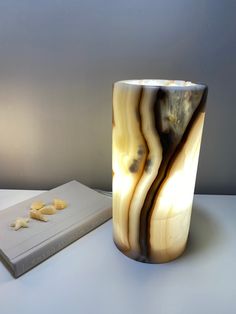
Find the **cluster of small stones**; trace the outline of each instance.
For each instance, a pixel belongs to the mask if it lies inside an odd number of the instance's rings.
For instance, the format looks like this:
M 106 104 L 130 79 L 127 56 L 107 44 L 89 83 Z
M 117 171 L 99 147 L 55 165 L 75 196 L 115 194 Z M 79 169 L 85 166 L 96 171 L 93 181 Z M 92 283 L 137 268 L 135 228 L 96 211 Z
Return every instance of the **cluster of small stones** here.
M 56 214 L 57 210 L 61 210 L 67 207 L 67 202 L 61 199 L 54 199 L 52 204 L 46 204 L 42 201 L 40 200 L 36 201 L 31 204 L 28 217 L 17 217 L 15 221 L 10 224 L 11 227 L 16 231 L 20 229 L 21 228 L 29 228 L 28 223 L 30 222 L 30 218 L 33 219 L 44 222 L 48 221 L 47 215 L 51 215 Z

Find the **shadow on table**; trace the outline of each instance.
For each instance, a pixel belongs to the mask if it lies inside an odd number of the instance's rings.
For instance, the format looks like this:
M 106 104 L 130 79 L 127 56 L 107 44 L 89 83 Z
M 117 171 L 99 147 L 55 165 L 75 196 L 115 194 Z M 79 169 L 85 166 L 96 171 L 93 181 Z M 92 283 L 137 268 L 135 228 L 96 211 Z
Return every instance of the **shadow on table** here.
M 219 246 L 223 239 L 224 235 L 222 227 L 213 215 L 196 205 L 193 205 L 192 213 L 190 230 L 189 237 L 186 249 L 183 255 L 183 259 L 184 258 L 190 255 L 197 254 L 203 254 L 207 252 L 205 251 L 211 250 Z

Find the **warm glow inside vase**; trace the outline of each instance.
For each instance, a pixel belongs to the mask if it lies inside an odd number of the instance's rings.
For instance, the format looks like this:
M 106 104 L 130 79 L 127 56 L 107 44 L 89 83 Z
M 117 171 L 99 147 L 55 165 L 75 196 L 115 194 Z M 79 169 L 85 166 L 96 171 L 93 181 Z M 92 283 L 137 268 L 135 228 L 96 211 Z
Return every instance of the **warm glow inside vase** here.
M 167 262 L 176 258 L 184 251 L 188 237 L 194 191 L 205 113 L 205 106 L 207 94 L 207 89 L 206 85 L 182 81 L 154 80 L 131 80 L 115 82 L 113 90 L 113 143 L 112 156 L 113 178 L 113 230 L 114 242 L 121 252 L 134 259 L 142 262 L 157 263 Z

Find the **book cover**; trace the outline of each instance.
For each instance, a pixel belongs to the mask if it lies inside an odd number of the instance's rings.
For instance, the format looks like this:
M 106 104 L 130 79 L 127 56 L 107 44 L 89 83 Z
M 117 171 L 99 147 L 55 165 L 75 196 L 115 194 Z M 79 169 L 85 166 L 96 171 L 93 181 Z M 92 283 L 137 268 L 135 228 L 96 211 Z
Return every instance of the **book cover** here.
M 35 197 L 31 198 L 0 211 L 0 256 L 2 261 L 12 273 L 14 277 L 18 277 L 73 242 L 111 218 L 112 212 L 112 201 L 111 197 L 103 195 L 99 192 L 95 191 L 76 181 L 72 181 L 49 191 L 41 193 Z M 48 222 L 43 222 L 31 219 L 28 228 L 22 228 L 16 231 L 9 225 L 18 217 L 25 217 L 29 215 L 29 211 L 31 204 L 35 201 L 40 200 L 47 204 L 52 202 L 54 198 L 65 199 L 69 206 L 63 210 L 58 210 L 56 214 L 47 216 Z

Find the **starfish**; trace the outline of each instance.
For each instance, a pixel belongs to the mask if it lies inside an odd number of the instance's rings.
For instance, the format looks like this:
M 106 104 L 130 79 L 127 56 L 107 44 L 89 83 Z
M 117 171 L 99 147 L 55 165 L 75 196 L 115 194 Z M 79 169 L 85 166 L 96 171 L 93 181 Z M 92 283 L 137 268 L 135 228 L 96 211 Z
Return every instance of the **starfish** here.
M 9 226 L 14 227 L 15 232 L 16 231 L 21 228 L 26 228 L 28 227 L 28 223 L 30 219 L 29 218 L 25 218 L 20 217 L 16 218 L 15 222 L 14 222 Z

